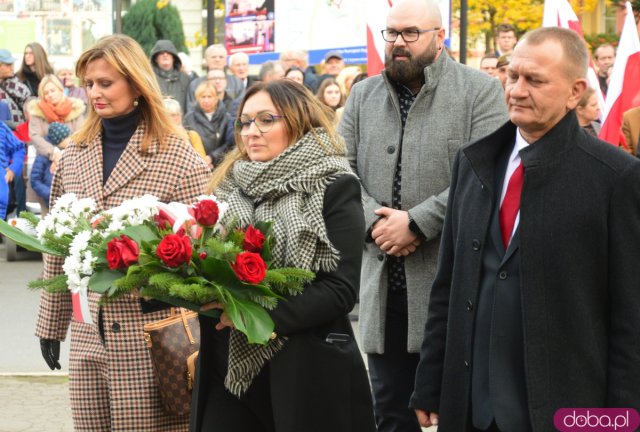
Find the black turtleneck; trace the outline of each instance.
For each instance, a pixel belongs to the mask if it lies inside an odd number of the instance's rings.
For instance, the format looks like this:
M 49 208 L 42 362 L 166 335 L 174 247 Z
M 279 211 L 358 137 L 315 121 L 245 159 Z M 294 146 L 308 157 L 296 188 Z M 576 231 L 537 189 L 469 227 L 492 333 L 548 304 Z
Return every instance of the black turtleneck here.
M 139 119 L 139 109 L 134 109 L 133 111 L 123 116 L 112 118 L 102 120 L 103 132 L 102 141 L 103 163 L 103 185 L 105 184 L 115 166 L 128 144 L 138 125 Z

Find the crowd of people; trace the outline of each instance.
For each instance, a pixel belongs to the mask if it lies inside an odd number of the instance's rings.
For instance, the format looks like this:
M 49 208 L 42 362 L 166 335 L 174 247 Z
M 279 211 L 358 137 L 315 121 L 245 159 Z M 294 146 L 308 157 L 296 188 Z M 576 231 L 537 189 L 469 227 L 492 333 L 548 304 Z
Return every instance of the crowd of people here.
M 478 70 L 456 62 L 447 51 L 441 13 L 434 0 L 402 0 L 391 6 L 381 36 L 385 42 L 385 69 L 371 78 L 358 67 L 346 66 L 340 51 L 328 51 L 318 75 L 303 51 L 283 51 L 278 61 L 265 61 L 256 77 L 249 74 L 249 57 L 241 52 L 228 56 L 223 45 L 211 45 L 204 51 L 205 75 L 198 77 L 170 40 L 159 40 L 148 57 L 135 40 L 121 34 L 104 37 L 80 56 L 75 65 L 50 66 L 45 50 L 37 42 L 26 45 L 20 70 L 14 74 L 12 53 L 0 48 L 0 162 L 6 173 L 0 181 L 0 216 L 6 217 L 11 194 L 17 203 L 27 142 L 38 154 L 30 179 L 44 210 L 65 192 L 95 199 L 100 209 L 109 209 L 133 197 L 151 193 L 164 201 L 194 202 L 199 195 L 210 192 L 230 205 L 225 217 L 246 226 L 261 220 L 272 220 L 278 243 L 272 254 L 275 264 L 314 271 L 317 277 L 298 296 L 289 296 L 269 313 L 276 327 L 266 346 L 249 346 L 223 311 L 218 320 L 200 314 L 201 340 L 190 415 L 172 416 L 163 409 L 142 330 L 143 325 L 169 316 L 169 305 L 131 294 L 105 304 L 91 291 L 88 298 L 93 324 L 73 321 L 71 293 L 42 293 L 36 324 L 42 354 L 50 369 L 59 369 L 60 344 L 71 330 L 69 389 L 75 431 L 257 431 L 416 432 L 436 424 L 440 431 L 552 432 L 555 410 L 568 407 L 640 407 L 640 333 L 633 317 L 640 308 L 638 293 L 640 237 L 640 219 L 640 161 L 635 157 L 640 133 L 640 107 L 624 113 L 623 129 L 628 146 L 621 148 L 598 140 L 599 93 L 606 87 L 615 50 L 607 44 L 593 53 L 602 89 L 587 87 L 588 52 L 583 40 L 571 29 L 543 28 L 519 36 L 508 23 L 497 28 L 496 49 L 481 59 Z M 366 368 L 347 315 L 359 300 L 360 349 L 366 353 Z M 62 259 L 44 256 L 44 278 L 62 274 Z M 331 332 L 344 336 L 337 344 L 326 339 Z

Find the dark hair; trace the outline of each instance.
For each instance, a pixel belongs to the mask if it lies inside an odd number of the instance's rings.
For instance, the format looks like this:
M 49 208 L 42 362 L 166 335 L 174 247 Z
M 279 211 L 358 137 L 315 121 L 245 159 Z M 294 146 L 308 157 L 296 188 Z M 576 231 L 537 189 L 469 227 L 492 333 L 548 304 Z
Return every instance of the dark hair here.
M 34 62 L 33 69 L 39 81 L 47 74 L 53 74 L 54 71 L 48 60 L 47 54 L 44 48 L 38 42 L 33 42 L 25 45 L 25 51 L 27 47 L 31 48 L 34 56 Z M 25 62 L 24 54 L 20 68 L 16 74 L 21 81 L 26 81 L 26 77 L 24 72 L 28 67 Z
M 338 108 L 343 106 L 345 97 L 341 90 L 340 86 L 335 78 L 325 78 L 321 83 L 316 93 L 316 97 L 317 97 L 319 101 L 328 106 L 330 109 L 335 110 Z M 331 86 L 333 85 L 337 86 L 340 92 L 341 97 L 339 102 L 336 107 L 329 107 L 324 97 L 324 93 L 327 87 Z
M 358 82 L 362 81 L 368 78 L 368 73 L 364 72 L 361 72 L 355 76 L 352 82 L 352 86 Z
M 498 35 L 501 33 L 513 32 L 515 36 L 517 33 L 515 27 L 511 24 L 506 23 L 502 23 L 497 26 L 496 31 L 496 35 Z
M 299 71 L 301 74 L 302 72 L 303 80 L 306 75 L 304 70 L 301 68 L 297 66 L 292 66 L 286 70 L 284 76 L 287 77 L 289 73 L 295 71 Z

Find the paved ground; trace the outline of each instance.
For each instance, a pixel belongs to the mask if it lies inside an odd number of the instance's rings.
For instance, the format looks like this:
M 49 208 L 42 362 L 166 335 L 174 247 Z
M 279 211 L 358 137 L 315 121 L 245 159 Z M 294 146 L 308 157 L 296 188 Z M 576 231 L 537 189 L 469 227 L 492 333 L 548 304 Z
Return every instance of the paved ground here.
M 39 293 L 26 289 L 27 282 L 39 276 L 42 269 L 42 261 L 31 259 L 21 259 L 8 263 L 5 258 L 5 245 L 0 243 L 0 303 L 3 307 L 0 316 L 0 432 L 72 432 L 73 428 L 69 406 L 67 373 L 69 349 L 67 341 L 62 343 L 61 361 L 62 371 L 53 373 L 49 370 L 41 356 L 37 339 L 34 335 L 34 327 L 37 311 Z M 436 432 L 435 428 L 430 428 L 427 432 Z

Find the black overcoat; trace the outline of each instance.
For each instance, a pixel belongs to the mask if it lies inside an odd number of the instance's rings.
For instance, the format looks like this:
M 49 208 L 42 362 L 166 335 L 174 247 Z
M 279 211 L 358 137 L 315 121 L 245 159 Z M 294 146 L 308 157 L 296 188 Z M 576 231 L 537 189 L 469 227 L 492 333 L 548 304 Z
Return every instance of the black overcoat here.
M 589 135 L 580 128 L 573 110 L 542 138 L 520 152 L 525 170 L 519 221 L 523 338 L 528 405 L 533 431 L 554 431 L 553 416 L 557 409 L 567 407 L 640 407 L 640 264 L 640 162 L 622 151 Z M 411 406 L 440 414 L 439 432 L 461 432 L 470 428 L 469 408 L 474 325 L 483 251 L 495 198 L 494 187 L 498 155 L 514 142 L 516 126 L 509 122 L 492 134 L 461 150 L 455 161 L 436 277 L 431 293 L 428 319 Z

